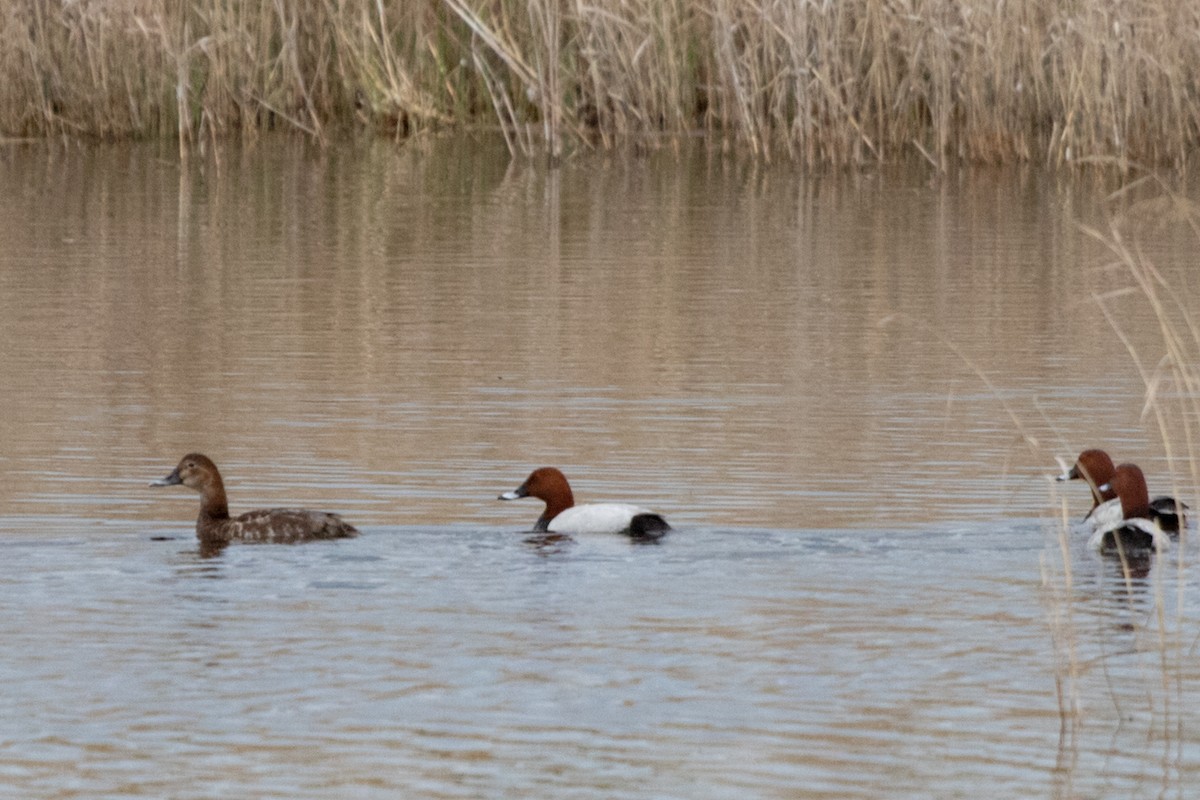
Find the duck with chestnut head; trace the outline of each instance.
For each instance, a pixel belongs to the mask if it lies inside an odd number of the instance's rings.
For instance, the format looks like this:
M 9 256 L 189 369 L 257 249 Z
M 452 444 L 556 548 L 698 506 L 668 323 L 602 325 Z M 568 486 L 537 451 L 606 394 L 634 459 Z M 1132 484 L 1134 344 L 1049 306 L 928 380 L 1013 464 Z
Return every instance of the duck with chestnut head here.
M 567 534 L 623 534 L 639 540 L 658 539 L 672 529 L 660 514 L 636 505 L 621 503 L 597 503 L 576 505 L 570 485 L 561 471 L 553 467 L 542 467 L 534 470 L 520 486 L 499 496 L 500 500 L 513 500 L 528 497 L 540 498 L 545 504 L 545 509 L 535 524 L 534 531 Z

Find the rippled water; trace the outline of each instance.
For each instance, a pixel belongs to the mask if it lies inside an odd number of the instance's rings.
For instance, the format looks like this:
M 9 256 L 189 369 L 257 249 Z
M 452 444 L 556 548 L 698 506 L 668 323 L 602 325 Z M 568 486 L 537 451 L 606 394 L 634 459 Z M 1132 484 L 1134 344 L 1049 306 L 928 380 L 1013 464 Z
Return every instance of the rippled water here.
M 510 163 L 488 142 L 433 142 L 406 148 L 348 145 L 323 151 L 284 141 L 184 164 L 152 147 L 0 150 L 0 555 L 0 795 L 16 797 L 1019 797 L 1189 797 L 1200 784 L 1196 591 L 1190 543 L 1126 580 L 1117 564 L 1094 557 L 1060 520 L 1083 514 L 1087 489 L 1050 484 L 1055 458 L 1098 443 L 1146 467 L 1156 490 L 1174 482 L 1135 360 L 1096 304 L 1101 295 L 1124 337 L 1151 369 L 1164 345 L 1142 294 L 1106 295 L 1131 281 L 1077 224 L 1105 227 L 1107 184 L 1011 170 L 934 178 L 917 170 L 815 176 L 692 155 L 569 164 L 556 173 Z M 233 509 L 303 504 L 341 512 L 364 531 L 359 539 L 294 547 L 242 546 L 202 559 L 192 534 L 197 500 L 187 489 L 148 489 L 186 450 L 204 450 L 223 467 Z M 494 500 L 544 462 L 565 468 L 580 499 L 628 499 L 660 509 L 680 530 L 655 546 L 614 539 L 535 540 L 526 533 L 539 504 Z M 1137 240 L 1187 306 L 1192 300 L 1192 235 L 1171 224 Z
M 300 547 L 240 547 L 203 561 L 186 538 L 149 543 L 144 536 L 5 541 L 3 703 L 1 776 L 16 796 L 459 796 L 704 797 L 781 796 L 880 797 L 962 796 L 974 786 L 1005 797 L 1074 797 L 1195 778 L 1195 706 L 1160 685 L 1152 588 L 1141 581 L 1127 594 L 1114 568 L 1075 553 L 1083 569 L 1073 629 L 1088 723 L 1064 742 L 1054 691 L 1055 657 L 1037 574 L 1043 534 L 1038 523 L 945 526 L 918 533 L 693 528 L 659 546 L 636 547 L 608 540 L 538 545 L 507 529 L 456 526 L 376 528 L 356 541 Z M 1191 652 L 1178 672 L 1186 689 L 1198 678 Z

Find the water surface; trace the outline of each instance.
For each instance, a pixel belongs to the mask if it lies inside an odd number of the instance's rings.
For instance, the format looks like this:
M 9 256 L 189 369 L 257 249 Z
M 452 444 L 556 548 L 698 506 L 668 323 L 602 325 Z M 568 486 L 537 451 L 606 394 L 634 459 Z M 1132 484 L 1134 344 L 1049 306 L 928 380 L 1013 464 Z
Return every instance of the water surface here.
M 1107 250 L 1080 228 L 1132 210 L 1103 179 L 981 169 L 941 178 L 916 168 L 818 175 L 697 155 L 569 163 L 557 172 L 508 162 L 492 142 L 431 141 L 408 147 L 271 142 L 185 163 L 155 147 L 9 148 L 0 153 L 0 475 L 0 631 L 8 653 L 0 663 L 0 790 L 14 797 L 969 797 L 1189 796 L 1198 784 L 1195 584 L 1188 545 L 1128 580 L 1062 529 L 1086 509 L 1086 488 L 1051 484 L 1055 458 L 1098 443 L 1143 466 L 1162 492 L 1173 474 L 1134 356 L 1152 368 L 1164 346 L 1145 300 Z M 364 531 L 359 540 L 296 547 L 238 547 L 201 559 L 191 534 L 198 502 L 188 490 L 146 488 L 190 449 L 209 453 L 223 469 L 233 509 L 303 504 L 341 512 Z M 658 508 L 681 530 L 656 547 L 611 540 L 529 541 L 537 502 L 495 502 L 541 463 L 563 467 L 580 499 L 626 499 Z M 1193 237 L 1182 225 L 1144 225 L 1136 243 L 1186 304 L 1194 303 Z

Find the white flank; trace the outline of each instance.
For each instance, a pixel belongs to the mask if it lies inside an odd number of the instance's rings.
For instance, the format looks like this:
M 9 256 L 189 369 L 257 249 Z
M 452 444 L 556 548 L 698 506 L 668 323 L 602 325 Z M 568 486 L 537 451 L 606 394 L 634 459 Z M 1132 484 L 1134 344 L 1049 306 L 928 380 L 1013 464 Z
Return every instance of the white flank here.
M 1135 518 L 1126 520 L 1121 520 L 1117 523 L 1097 529 L 1088 542 L 1089 547 L 1098 550 L 1102 549 L 1105 534 L 1123 527 L 1135 528 L 1149 534 L 1153 539 L 1155 551 L 1164 552 L 1170 547 L 1170 539 L 1156 524 L 1149 520 Z
M 1095 530 L 1109 530 L 1120 525 L 1123 519 L 1123 511 L 1119 499 L 1112 499 L 1102 503 L 1094 508 L 1087 516 L 1084 521 Z
M 629 504 L 611 503 L 575 505 L 558 514 L 548 525 L 548 531 L 566 534 L 593 534 L 624 533 L 629 531 L 631 520 L 638 514 L 655 513 L 647 509 Z

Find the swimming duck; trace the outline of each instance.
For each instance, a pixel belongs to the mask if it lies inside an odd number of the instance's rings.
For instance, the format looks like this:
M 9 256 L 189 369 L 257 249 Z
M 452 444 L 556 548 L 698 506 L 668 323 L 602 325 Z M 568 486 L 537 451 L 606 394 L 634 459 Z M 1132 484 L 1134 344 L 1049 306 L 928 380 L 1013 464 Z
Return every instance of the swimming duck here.
M 1116 469 L 1109 455 L 1103 449 L 1088 449 L 1081 452 L 1074 466 L 1057 477 L 1058 482 L 1080 479 L 1088 482 L 1095 503 L 1083 520 L 1095 529 L 1106 528 L 1119 523 L 1124 517 L 1117 495 L 1110 489 L 1104 490 L 1115 474 Z M 1175 533 L 1186 523 L 1185 514 L 1188 506 L 1168 496 L 1159 496 L 1149 502 L 1151 516 L 1163 531 Z
M 623 503 L 603 503 L 575 505 L 572 491 L 563 473 L 555 467 L 542 467 L 534 470 L 518 488 L 500 495 L 500 500 L 512 500 L 533 496 L 546 502 L 545 510 L 535 524 L 534 531 L 568 534 L 613 533 L 628 535 L 637 539 L 656 539 L 672 529 L 662 516 L 645 508 Z
M 183 457 L 175 469 L 165 477 L 151 482 L 149 486 L 166 486 L 183 485 L 200 492 L 201 504 L 196 530 L 201 543 L 211 545 L 223 545 L 235 540 L 262 543 L 293 543 L 312 540 L 354 537 L 359 531 L 335 514 L 304 509 L 275 509 L 250 511 L 235 517 L 230 517 L 222 478 L 214 462 L 200 453 L 189 453 Z
M 1134 464 L 1127 463 L 1116 466 L 1112 479 L 1097 487 L 1101 492 L 1113 492 L 1122 509 L 1122 520 L 1098 528 L 1089 540 L 1089 546 L 1107 553 L 1164 550 L 1169 546 L 1169 539 L 1154 519 L 1144 476 L 1142 470 Z

